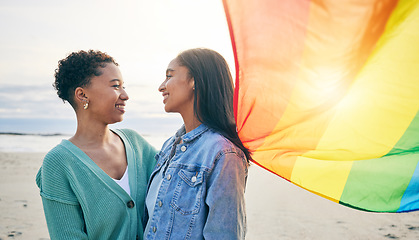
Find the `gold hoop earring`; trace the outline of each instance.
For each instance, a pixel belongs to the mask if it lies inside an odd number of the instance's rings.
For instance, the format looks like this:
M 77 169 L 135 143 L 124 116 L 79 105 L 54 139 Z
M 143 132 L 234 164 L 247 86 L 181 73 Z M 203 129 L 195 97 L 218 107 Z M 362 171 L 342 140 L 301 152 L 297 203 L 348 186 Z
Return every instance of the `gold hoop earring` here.
M 86 101 L 83 106 L 83 109 L 86 110 L 87 110 L 89 105 L 88 101 Z

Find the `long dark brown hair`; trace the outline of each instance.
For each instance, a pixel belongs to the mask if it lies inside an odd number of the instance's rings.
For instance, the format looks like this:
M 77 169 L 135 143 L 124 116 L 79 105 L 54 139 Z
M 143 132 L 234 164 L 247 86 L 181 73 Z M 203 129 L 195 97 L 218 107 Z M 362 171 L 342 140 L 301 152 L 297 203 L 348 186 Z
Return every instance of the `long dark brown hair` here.
M 201 48 L 197 48 L 184 51 L 179 54 L 176 59 L 179 64 L 188 68 L 189 74 L 193 77 L 195 82 L 194 101 L 194 108 L 195 114 L 198 120 L 228 139 L 243 151 L 248 161 L 251 157 L 249 150 L 244 146 L 239 137 L 236 128 L 233 105 L 234 88 L 233 81 L 228 65 L 224 58 L 217 52 L 209 49 Z

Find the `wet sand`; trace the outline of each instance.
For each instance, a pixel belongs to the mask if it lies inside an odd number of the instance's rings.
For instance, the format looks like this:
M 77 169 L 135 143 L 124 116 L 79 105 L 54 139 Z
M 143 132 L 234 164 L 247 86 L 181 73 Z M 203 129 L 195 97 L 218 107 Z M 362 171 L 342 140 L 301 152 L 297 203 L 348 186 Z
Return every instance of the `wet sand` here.
M 246 200 L 248 231 L 246 240 L 296 239 L 390 239 L 419 239 L 419 212 L 403 213 L 370 213 L 352 209 L 327 200 L 300 188 L 252 164 L 250 168 L 246 193 Z M 35 177 L 45 153 L 0 153 L 0 240 L 13 239 L 44 240 L 49 238 L 38 189 L 35 183 Z

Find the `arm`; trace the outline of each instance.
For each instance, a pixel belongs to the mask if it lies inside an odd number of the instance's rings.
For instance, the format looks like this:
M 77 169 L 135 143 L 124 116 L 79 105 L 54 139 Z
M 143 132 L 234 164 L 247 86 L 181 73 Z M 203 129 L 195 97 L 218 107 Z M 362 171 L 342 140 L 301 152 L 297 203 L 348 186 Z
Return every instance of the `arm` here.
M 204 228 L 203 234 L 205 239 L 244 239 L 246 230 L 246 221 L 244 197 L 245 188 L 247 176 L 247 164 L 244 159 L 234 152 L 228 152 L 223 154 L 222 154 L 216 162 L 212 173 L 209 179 L 206 199 L 206 203 L 208 207 L 208 216 Z
M 88 239 L 85 231 L 85 227 L 81 209 L 79 205 L 75 205 L 70 203 L 65 203 L 49 199 L 43 196 L 42 199 L 46 220 L 51 240 L 57 239 L 62 240 L 66 239 L 73 240 Z
M 84 220 L 81 209 L 76 197 L 71 189 L 68 179 L 65 175 L 60 161 L 56 161 L 57 157 L 52 154 L 48 154 L 45 158 L 43 164 L 36 177 L 36 182 L 39 188 L 42 199 L 44 211 L 49 233 L 52 240 L 57 239 L 87 239 L 85 228 Z

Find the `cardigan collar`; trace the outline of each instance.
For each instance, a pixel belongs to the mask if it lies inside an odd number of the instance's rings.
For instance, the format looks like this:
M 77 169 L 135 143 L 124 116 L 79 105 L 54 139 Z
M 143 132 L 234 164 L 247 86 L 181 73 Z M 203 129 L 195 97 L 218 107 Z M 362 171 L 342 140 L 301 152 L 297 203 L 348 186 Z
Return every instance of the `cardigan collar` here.
M 92 172 L 95 175 L 115 192 L 121 197 L 126 198 L 122 200 L 126 201 L 128 196 L 131 200 L 131 196 L 120 186 L 107 174 L 85 153 L 79 148 L 70 141 L 68 140 L 62 140 L 61 145 L 67 149 L 72 153 L 79 159 L 81 163 L 85 164 Z M 134 196 L 137 194 L 137 189 L 135 183 L 136 176 L 135 161 L 135 157 L 134 152 L 130 143 L 123 132 L 117 129 L 111 131 L 119 136 L 123 143 L 125 148 L 129 178 L 129 183 L 131 195 Z

